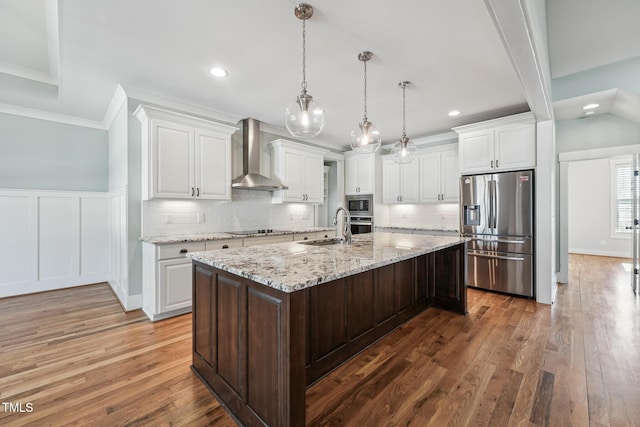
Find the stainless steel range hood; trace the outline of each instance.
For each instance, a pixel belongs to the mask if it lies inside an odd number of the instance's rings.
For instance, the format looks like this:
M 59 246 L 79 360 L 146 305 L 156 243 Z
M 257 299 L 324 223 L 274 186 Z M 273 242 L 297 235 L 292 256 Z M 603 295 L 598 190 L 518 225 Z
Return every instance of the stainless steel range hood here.
M 237 189 L 242 189 L 266 191 L 285 190 L 289 188 L 278 182 L 260 174 L 260 121 L 250 118 L 242 120 L 243 138 L 243 174 L 232 180 L 232 188 Z

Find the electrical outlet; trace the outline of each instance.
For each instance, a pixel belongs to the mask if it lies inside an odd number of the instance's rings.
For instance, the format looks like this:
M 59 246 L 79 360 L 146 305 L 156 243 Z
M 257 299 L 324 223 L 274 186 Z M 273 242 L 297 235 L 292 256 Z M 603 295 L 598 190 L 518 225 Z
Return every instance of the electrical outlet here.
M 602 246 L 606 246 L 606 240 L 601 240 L 600 243 Z
M 165 224 L 169 224 L 173 223 L 173 219 L 171 215 L 167 214 L 165 216 Z

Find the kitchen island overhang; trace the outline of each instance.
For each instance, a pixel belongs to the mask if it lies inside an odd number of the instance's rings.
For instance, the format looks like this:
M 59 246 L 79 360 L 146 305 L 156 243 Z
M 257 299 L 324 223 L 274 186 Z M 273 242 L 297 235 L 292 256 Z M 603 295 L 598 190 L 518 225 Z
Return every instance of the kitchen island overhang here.
M 351 244 L 320 246 L 296 243 L 286 243 L 191 254 L 193 261 L 193 369 L 234 416 L 244 425 L 305 425 L 305 388 L 363 349 L 427 307 L 439 307 L 466 314 L 465 240 L 457 237 L 372 233 L 357 236 Z

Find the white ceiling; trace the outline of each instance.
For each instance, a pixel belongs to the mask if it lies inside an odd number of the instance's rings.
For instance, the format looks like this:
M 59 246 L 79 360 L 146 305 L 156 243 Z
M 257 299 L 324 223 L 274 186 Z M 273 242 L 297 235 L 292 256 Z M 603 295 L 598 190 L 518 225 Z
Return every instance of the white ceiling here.
M 292 14 L 297 1 L 289 0 L 182 0 L 64 0 L 1 0 L 0 5 L 0 106 L 32 111 L 43 111 L 101 126 L 118 83 L 133 97 L 161 100 L 208 113 L 212 117 L 233 122 L 251 116 L 280 129 L 284 128 L 283 110 L 300 91 L 301 71 L 301 22 Z M 318 141 L 342 148 L 348 146 L 349 133 L 363 117 L 363 67 L 356 57 L 364 49 L 375 53 L 368 65 L 368 117 L 381 131 L 386 144 L 398 138 L 402 128 L 402 93 L 396 84 L 403 79 L 414 83 L 407 91 L 407 134 L 412 138 L 446 132 L 456 126 L 528 110 L 522 86 L 482 0 L 404 0 L 400 2 L 385 2 L 324 0 L 314 4 L 315 14 L 307 23 L 307 70 L 308 92 L 327 110 L 327 124 Z M 549 39 L 552 71 L 556 77 L 640 54 L 640 30 L 630 16 L 640 17 L 639 0 L 556 0 L 548 2 Z M 206 71 L 213 65 L 223 65 L 231 74 L 223 80 L 213 79 Z M 446 116 L 454 108 L 463 112 L 456 119 Z M 591 34 L 584 35 L 583 28 L 598 28 Z M 591 48 L 581 49 L 586 42 Z
M 620 61 L 640 56 L 640 0 L 547 0 L 549 46 L 552 78 L 556 78 Z

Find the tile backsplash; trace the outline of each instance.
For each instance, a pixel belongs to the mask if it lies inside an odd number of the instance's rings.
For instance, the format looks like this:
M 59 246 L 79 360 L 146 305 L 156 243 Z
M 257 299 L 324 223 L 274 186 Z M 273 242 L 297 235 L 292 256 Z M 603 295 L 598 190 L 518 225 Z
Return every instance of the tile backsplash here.
M 416 227 L 432 227 L 436 229 L 459 230 L 459 204 L 455 203 L 440 203 L 438 204 L 409 204 L 387 205 L 383 207 L 389 210 L 383 215 L 377 225 Z
M 271 203 L 271 192 L 243 190 L 234 190 L 232 194 L 232 201 L 192 200 L 156 200 L 144 201 L 142 205 L 142 236 L 166 236 L 180 234 L 188 234 L 261 229 L 306 229 L 314 226 L 315 221 L 313 205 L 292 203 L 276 204 Z

